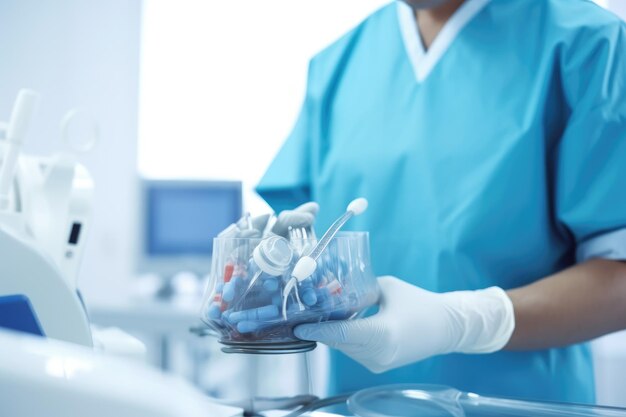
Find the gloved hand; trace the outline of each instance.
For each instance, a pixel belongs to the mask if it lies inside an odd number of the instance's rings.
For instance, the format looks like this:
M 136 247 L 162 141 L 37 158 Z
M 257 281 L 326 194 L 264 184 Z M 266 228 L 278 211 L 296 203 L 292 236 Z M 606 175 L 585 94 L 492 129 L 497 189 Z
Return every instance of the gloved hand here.
M 272 233 L 288 238 L 288 232 L 290 227 L 311 227 L 319 210 L 319 205 L 314 202 L 308 202 L 292 210 L 285 210 L 280 212 L 271 230 Z M 265 214 L 260 216 L 252 217 L 246 215 L 236 222 L 227 227 L 226 229 L 219 233 L 218 237 L 243 238 L 256 238 L 261 237 L 271 216 L 270 214 Z
M 499 350 L 506 345 L 515 327 L 512 303 L 502 288 L 492 287 L 483 290 L 434 293 L 409 284 L 395 277 L 387 276 L 378 279 L 381 289 L 380 309 L 376 315 L 362 319 L 301 325 L 295 328 L 295 335 L 300 339 L 318 341 L 343 352 L 375 373 L 379 373 L 436 355 L 455 352 L 462 353 L 487 353 Z
M 283 237 L 288 238 L 289 227 L 297 228 L 298 227 L 311 227 L 314 223 L 317 214 L 319 210 L 319 205 L 314 202 L 309 202 L 304 204 L 303 204 L 292 210 L 285 210 L 279 213 L 276 222 L 272 228 L 272 232 Z

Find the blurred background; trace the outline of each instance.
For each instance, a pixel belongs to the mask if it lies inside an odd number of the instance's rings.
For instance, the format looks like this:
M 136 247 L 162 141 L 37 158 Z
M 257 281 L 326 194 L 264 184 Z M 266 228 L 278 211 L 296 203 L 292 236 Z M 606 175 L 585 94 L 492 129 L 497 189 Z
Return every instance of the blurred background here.
M 210 393 L 225 394 L 252 365 L 246 357 L 230 357 L 220 353 L 216 341 L 189 336 L 188 328 L 196 323 L 204 281 L 210 265 L 210 248 L 202 245 L 193 229 L 182 227 L 181 218 L 194 219 L 203 206 L 215 211 L 213 220 L 202 229 L 219 231 L 246 211 L 259 214 L 271 210 L 252 190 L 292 127 L 303 99 L 308 59 L 388 0 L 354 0 L 305 2 L 300 0 L 241 1 L 193 0 L 0 0 L 0 115 L 6 120 L 18 90 L 28 86 L 43 96 L 25 147 L 25 153 L 48 154 L 68 147 L 60 140 L 59 123 L 69 109 L 82 108 L 99 126 L 100 140 L 96 148 L 79 156 L 94 177 L 96 188 L 95 214 L 78 283 L 94 323 L 118 326 L 142 339 L 147 344 L 151 363 L 186 377 Z M 594 342 L 599 403 L 626 406 L 625 396 L 617 389 L 626 386 L 626 336 L 617 333 Z M 284 365 L 257 369 L 258 378 L 293 385 L 298 373 L 292 358 L 284 358 Z M 325 352 L 319 348 L 311 358 L 316 364 L 315 391 L 324 392 Z M 625 0 L 596 1 L 626 19 Z

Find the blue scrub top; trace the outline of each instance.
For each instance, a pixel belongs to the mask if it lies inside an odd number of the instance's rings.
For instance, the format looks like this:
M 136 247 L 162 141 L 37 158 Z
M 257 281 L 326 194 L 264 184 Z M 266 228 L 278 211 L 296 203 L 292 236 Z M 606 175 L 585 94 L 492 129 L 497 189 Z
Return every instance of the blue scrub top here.
M 367 213 L 350 221 L 348 229 L 370 231 L 373 268 L 378 275 L 391 274 L 432 291 L 472 290 L 495 285 L 508 289 L 526 285 L 575 264 L 577 247 L 585 241 L 626 228 L 626 28 L 621 20 L 586 0 L 492 0 L 466 24 L 425 78 L 418 80 L 405 50 L 395 3 L 384 7 L 310 61 L 306 99 L 295 128 L 258 186 L 258 192 L 278 211 L 313 199 L 322 205 L 317 225 L 320 233 L 343 211 L 350 200 L 362 195 L 371 202 Z M 419 382 L 443 384 L 482 394 L 574 402 L 594 402 L 593 370 L 589 346 L 582 344 L 562 348 L 528 352 L 498 352 L 493 354 L 440 356 L 377 376 L 338 352 L 332 353 L 332 391 L 343 392 L 386 383 Z

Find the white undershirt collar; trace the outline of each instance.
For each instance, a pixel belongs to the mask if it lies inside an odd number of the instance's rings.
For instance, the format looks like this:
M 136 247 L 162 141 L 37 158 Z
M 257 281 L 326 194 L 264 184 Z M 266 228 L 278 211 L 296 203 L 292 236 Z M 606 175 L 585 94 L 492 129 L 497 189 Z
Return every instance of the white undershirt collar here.
M 407 54 L 413 68 L 417 82 L 423 82 L 447 50 L 461 30 L 488 4 L 490 0 L 466 0 L 450 18 L 443 27 L 427 51 L 425 51 L 421 38 L 413 9 L 403 1 L 398 1 L 397 8 L 399 25 Z

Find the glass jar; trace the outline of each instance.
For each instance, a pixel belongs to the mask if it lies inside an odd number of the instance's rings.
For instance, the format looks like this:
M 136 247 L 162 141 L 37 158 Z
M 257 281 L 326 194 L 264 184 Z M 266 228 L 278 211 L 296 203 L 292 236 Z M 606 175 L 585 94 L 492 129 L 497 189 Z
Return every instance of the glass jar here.
M 363 314 L 366 309 L 378 301 L 379 289 L 370 265 L 369 238 L 367 232 L 340 232 L 332 240 L 317 261 L 317 267 L 311 275 L 298 283 L 295 291 L 284 291 L 302 249 L 314 247 L 314 242 L 304 241 L 293 242 L 277 236 L 266 238 L 214 238 L 211 276 L 204 296 L 201 318 L 218 336 L 225 352 L 256 353 L 282 353 L 307 351 L 315 348 L 315 343 L 298 339 L 293 334 L 294 327 L 303 323 L 323 322 L 333 320 L 351 320 Z

